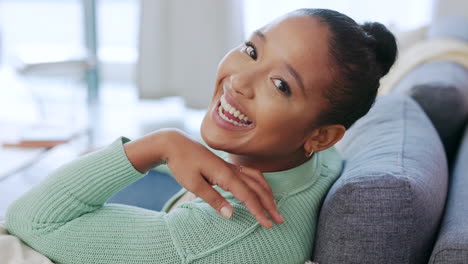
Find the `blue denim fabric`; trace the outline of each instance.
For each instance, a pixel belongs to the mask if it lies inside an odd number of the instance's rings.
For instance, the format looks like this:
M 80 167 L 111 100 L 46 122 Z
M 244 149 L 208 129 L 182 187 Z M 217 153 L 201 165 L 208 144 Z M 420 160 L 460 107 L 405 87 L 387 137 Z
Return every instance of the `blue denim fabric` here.
M 108 200 L 109 203 L 116 203 L 130 205 L 152 210 L 160 211 L 165 203 L 169 199 L 182 188 L 178 183 L 171 175 L 153 170 L 150 170 L 146 176 L 135 182 L 123 189 Z

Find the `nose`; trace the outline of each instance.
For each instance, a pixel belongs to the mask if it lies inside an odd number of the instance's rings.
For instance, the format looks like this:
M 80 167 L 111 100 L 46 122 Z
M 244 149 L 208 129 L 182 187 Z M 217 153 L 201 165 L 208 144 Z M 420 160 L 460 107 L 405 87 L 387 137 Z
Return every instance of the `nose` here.
M 231 87 L 233 91 L 236 95 L 241 95 L 247 98 L 251 99 L 255 96 L 255 92 L 254 89 L 256 80 L 254 72 L 250 72 L 244 71 L 243 72 L 239 72 L 230 76 L 230 79 Z

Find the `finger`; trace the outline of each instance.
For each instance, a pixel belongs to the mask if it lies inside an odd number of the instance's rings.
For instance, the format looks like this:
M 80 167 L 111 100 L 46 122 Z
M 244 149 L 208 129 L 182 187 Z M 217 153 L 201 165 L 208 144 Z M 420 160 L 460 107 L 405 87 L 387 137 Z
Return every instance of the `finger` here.
M 255 169 L 247 167 L 242 166 L 241 169 L 242 173 L 250 177 L 258 183 L 262 185 L 261 186 L 267 190 L 268 195 L 272 196 L 271 197 L 271 201 L 275 204 L 273 208 L 269 207 L 266 207 L 268 212 L 275 222 L 279 223 L 283 223 L 284 219 L 281 215 L 277 208 L 276 203 L 273 192 L 270 185 L 269 184 L 261 172 Z M 265 206 L 268 206 L 272 203 L 266 202 L 269 204 Z
M 238 200 L 242 202 L 261 225 L 267 228 L 272 228 L 272 223 L 267 216 L 263 210 L 262 205 L 254 191 L 252 191 L 250 187 L 238 177 L 232 175 L 230 178 L 229 184 L 226 185 L 226 188 L 220 187 L 232 193 Z
M 271 199 L 270 194 L 270 192 L 254 179 L 246 175 L 242 175 L 242 180 L 247 184 L 248 184 L 251 189 L 256 193 L 260 200 L 262 205 L 273 219 L 276 223 L 283 223 L 284 219 L 281 215 L 277 209 L 274 199 Z
M 274 199 L 273 192 L 270 185 L 269 184 L 261 172 L 255 169 L 243 166 L 241 166 L 241 172 L 253 178 L 254 179 L 264 187 L 267 191 L 271 193 L 272 199 Z
M 275 197 L 272 190 L 270 185 L 263 175 L 260 171 L 252 168 L 242 166 L 238 166 L 241 167 L 242 172 L 253 179 L 259 183 L 267 190 L 270 195 L 272 200 L 275 202 Z
M 235 165 L 231 164 L 230 163 L 231 167 L 224 167 L 227 169 L 223 172 L 219 172 L 216 174 L 216 178 L 211 177 L 212 173 L 201 171 L 209 183 L 218 185 L 221 188 L 232 193 L 238 200 L 242 202 L 261 225 L 267 228 L 271 228 L 272 224 L 271 222 L 263 210 L 260 202 L 258 198 L 254 192 L 250 190 L 247 184 L 242 181 L 240 177 L 235 174 L 239 173 L 239 168 Z
M 220 214 L 225 218 L 229 218 L 232 216 L 233 212 L 232 206 L 229 203 L 225 198 L 221 196 L 219 192 L 214 189 L 208 182 L 202 180 L 192 192 L 195 193 L 212 207 Z

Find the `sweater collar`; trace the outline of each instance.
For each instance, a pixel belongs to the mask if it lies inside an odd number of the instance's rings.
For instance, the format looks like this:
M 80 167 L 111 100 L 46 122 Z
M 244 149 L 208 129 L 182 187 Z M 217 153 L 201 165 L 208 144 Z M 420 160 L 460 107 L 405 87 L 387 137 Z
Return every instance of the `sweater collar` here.
M 282 195 L 295 193 L 306 189 L 312 185 L 317 180 L 320 173 L 319 158 L 320 160 L 320 152 L 316 152 L 310 159 L 298 166 L 290 169 L 281 171 L 264 173 L 263 174 L 265 178 L 271 187 L 275 195 Z
M 287 170 L 272 172 L 262 173 L 272 189 L 274 196 L 282 196 L 288 194 L 292 194 L 306 189 L 316 182 L 321 171 L 320 164 L 320 160 L 321 152 L 318 152 L 313 154 L 313 155 L 310 159 L 298 166 Z M 218 190 L 222 192 L 227 192 L 217 186 L 216 186 Z M 227 154 L 224 158 L 227 159 Z

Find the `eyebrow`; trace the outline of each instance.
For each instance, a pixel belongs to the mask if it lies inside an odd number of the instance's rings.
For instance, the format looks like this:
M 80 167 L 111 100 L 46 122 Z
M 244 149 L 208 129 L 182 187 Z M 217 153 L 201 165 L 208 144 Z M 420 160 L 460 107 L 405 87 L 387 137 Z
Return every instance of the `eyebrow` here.
M 266 37 L 265 36 L 260 30 L 256 30 L 255 32 L 254 30 L 254 34 L 264 41 L 266 41 Z
M 287 69 L 290 73 L 296 80 L 303 93 L 304 93 L 305 90 L 301 76 L 298 73 L 290 64 L 286 63 L 285 64 L 285 65 Z M 254 30 L 254 35 L 258 36 L 261 39 L 265 42 L 266 42 L 266 37 L 260 30 L 256 30 L 255 32 Z
M 286 63 L 285 62 L 286 67 L 290 73 L 291 73 L 298 83 L 303 93 L 304 93 L 305 89 L 303 84 L 301 76 L 298 73 L 290 64 Z

